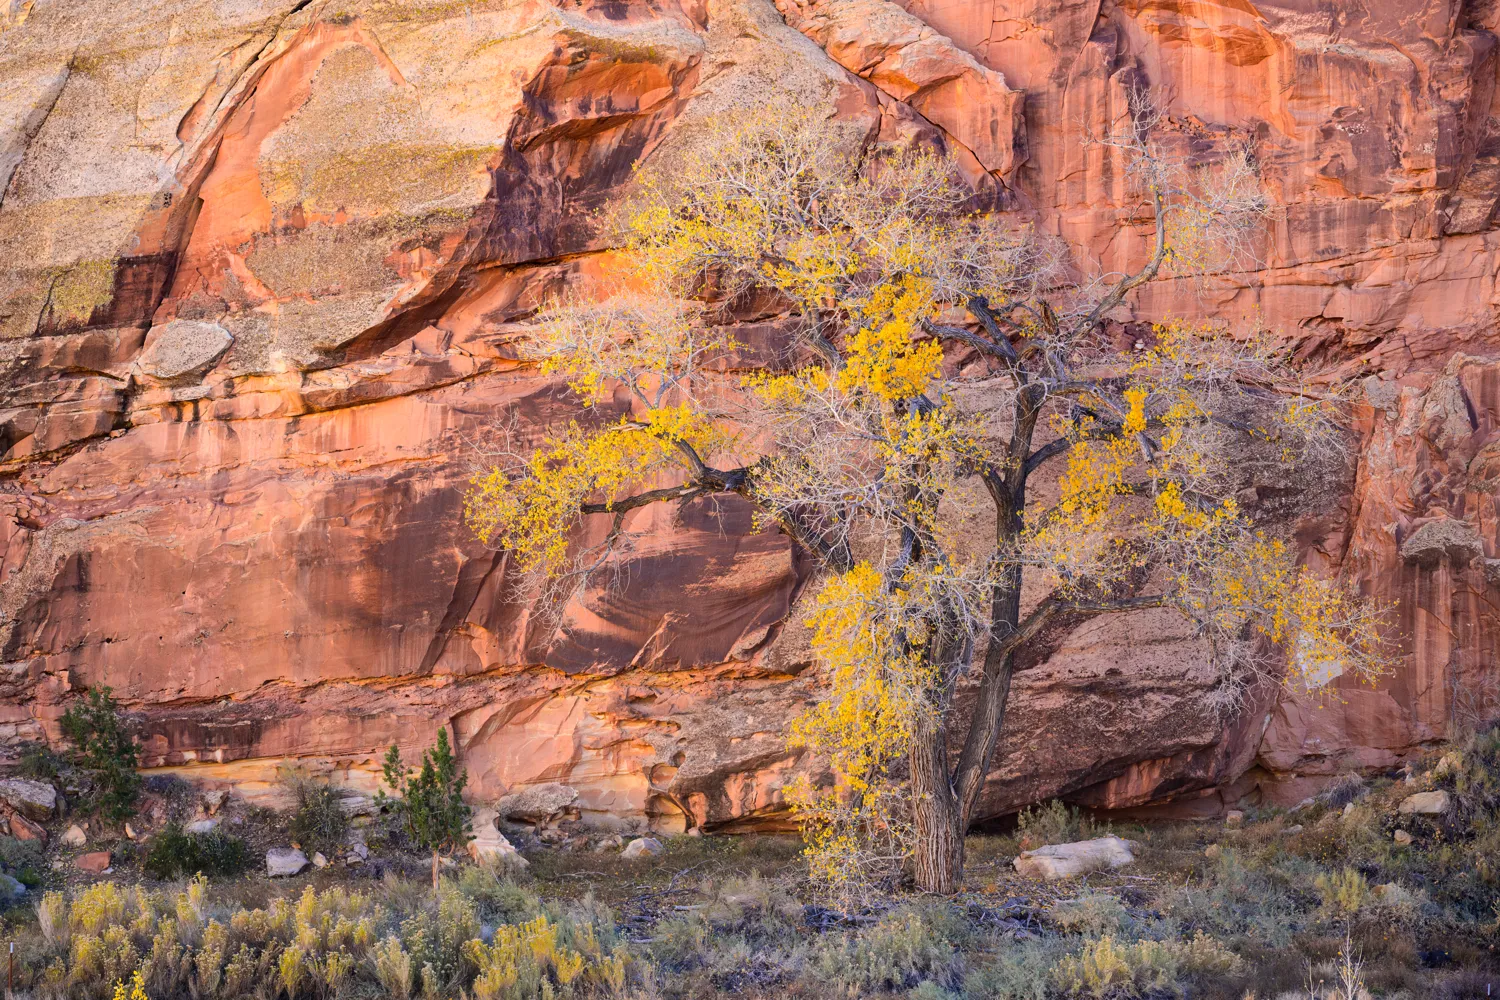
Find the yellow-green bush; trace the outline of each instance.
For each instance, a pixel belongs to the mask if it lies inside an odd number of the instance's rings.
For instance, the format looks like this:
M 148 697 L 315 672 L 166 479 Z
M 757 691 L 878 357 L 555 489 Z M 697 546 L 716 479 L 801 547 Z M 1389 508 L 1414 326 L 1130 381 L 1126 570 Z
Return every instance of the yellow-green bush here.
M 1063 958 L 1054 968 L 1054 982 L 1067 994 L 1098 998 L 1143 996 L 1164 992 L 1179 992 L 1181 978 L 1194 975 L 1223 975 L 1236 973 L 1242 964 L 1239 958 L 1209 937 L 1200 933 L 1190 940 L 1120 942 L 1112 934 L 1088 941 L 1080 953 Z

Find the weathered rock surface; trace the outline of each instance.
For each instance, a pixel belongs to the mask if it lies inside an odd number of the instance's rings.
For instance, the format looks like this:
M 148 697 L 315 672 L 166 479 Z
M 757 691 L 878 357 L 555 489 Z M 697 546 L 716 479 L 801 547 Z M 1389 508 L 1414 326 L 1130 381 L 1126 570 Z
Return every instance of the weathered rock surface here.
M 1133 852 L 1138 846 L 1135 842 L 1110 836 L 1091 840 L 1048 846 L 1021 853 L 1013 862 L 1015 869 L 1023 876 L 1053 881 L 1132 864 L 1135 859 Z
M 1165 134 L 1196 162 L 1248 148 L 1277 209 L 1253 265 L 1199 280 L 1163 278 L 1141 289 L 1116 318 L 1253 317 L 1365 380 L 1353 472 L 1302 483 L 1248 467 L 1247 509 L 1291 526 L 1310 564 L 1342 570 L 1374 596 L 1395 601 L 1404 644 L 1398 669 L 1372 689 L 1339 678 L 1337 700 L 1267 695 L 1226 724 L 1202 706 L 1213 681 L 1189 631 L 1158 611 L 1080 625 L 1019 675 L 985 814 L 1057 794 L 1089 806 L 1215 812 L 1247 795 L 1289 805 L 1347 770 L 1384 767 L 1500 706 L 1499 365 L 1500 133 L 1496 133 L 1497 7 L 1407 0 L 1358 7 L 1017 0 L 710 0 L 678 4 L 320 0 L 159 0 L 147 5 L 78 0 L 32 5 L 0 30 L 0 744 L 48 736 L 77 688 L 107 683 L 147 727 L 146 764 L 270 799 L 283 760 L 331 762 L 350 795 L 374 791 L 382 751 L 395 741 L 409 757 L 451 724 L 478 802 L 553 782 L 571 787 L 587 820 L 649 819 L 660 829 L 744 829 L 784 822 L 783 786 L 812 764 L 784 746 L 786 723 L 817 691 L 795 605 L 805 573 L 784 536 L 756 531 L 737 503 L 632 512 L 639 540 L 621 587 L 590 589 L 552 626 L 507 599 L 508 566 L 462 528 L 459 499 L 477 456 L 499 448 L 511 420 L 529 441 L 575 412 L 559 385 L 516 361 L 510 324 L 579 276 L 597 271 L 603 245 L 589 221 L 642 157 L 665 156 L 703 115 L 777 87 L 858 124 L 873 140 L 944 143 L 991 202 L 1068 239 L 1080 262 L 1119 271 L 1141 260 L 1143 219 L 1111 153 L 1080 138 L 1107 130 L 1140 86 L 1164 95 Z
M 57 793 L 55 787 L 45 782 L 19 778 L 0 779 L 0 801 L 30 819 L 41 821 L 49 819 L 55 813 L 57 802 Z
M 1451 798 L 1448 792 L 1441 790 L 1415 793 L 1405 798 L 1398 807 L 1398 814 L 1437 815 L 1445 815 L 1451 807 Z
M 87 874 L 101 874 L 111 867 L 112 859 L 111 852 L 107 851 L 97 851 L 83 854 L 74 859 L 73 864 L 76 869 Z
M 663 848 L 660 842 L 654 838 L 648 837 L 639 837 L 627 844 L 621 853 L 622 858 L 632 860 L 650 856 L 654 856 L 661 853 Z
M 545 822 L 560 814 L 577 801 L 579 794 L 576 789 L 555 782 L 527 787 L 504 796 L 496 803 L 494 812 L 501 819 L 537 824 Z
M 529 863 L 497 828 L 498 811 L 492 807 L 475 810 L 472 820 L 473 839 L 467 845 L 470 856 L 477 862 L 498 863 L 522 869 L 529 867 Z
M 301 850 L 294 848 L 272 848 L 267 851 L 265 858 L 268 877 L 287 877 L 296 875 L 308 867 L 309 859 Z
M 8 904 L 19 901 L 25 897 L 27 890 L 25 885 L 18 880 L 7 874 L 0 873 L 0 903 Z

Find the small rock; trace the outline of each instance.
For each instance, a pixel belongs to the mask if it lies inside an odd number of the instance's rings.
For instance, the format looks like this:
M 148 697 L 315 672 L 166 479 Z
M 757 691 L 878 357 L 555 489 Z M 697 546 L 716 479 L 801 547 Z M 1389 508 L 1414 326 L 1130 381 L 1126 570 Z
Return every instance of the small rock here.
M 528 787 L 506 795 L 497 802 L 495 808 L 499 817 L 507 820 L 541 824 L 561 813 L 574 803 L 578 796 L 577 789 L 556 783 L 548 783 Z
M 84 830 L 77 824 L 72 824 L 60 838 L 60 843 L 64 846 L 72 848 L 83 847 L 87 842 L 87 836 Z
M 188 824 L 185 828 L 186 832 L 194 834 L 206 834 L 212 831 L 217 827 L 218 823 L 217 819 L 205 818 Z
M 57 792 L 53 786 L 45 782 L 16 778 L 0 780 L 0 800 L 29 819 L 43 821 L 52 817 L 57 807 Z
M 311 863 L 316 867 L 321 869 L 328 866 L 328 860 L 322 852 L 315 852 L 311 859 Z
M 1230 810 L 1225 817 L 1225 826 L 1230 827 L 1237 827 L 1243 824 L 1245 817 L 1245 813 L 1241 810 Z
M 1304 827 L 1302 824 L 1293 824 L 1293 825 L 1286 827 L 1283 832 L 1284 834 L 1289 835 L 1297 834 L 1303 831 Z
M 1342 812 L 1342 816 L 1347 818 L 1354 812 L 1355 806 L 1354 802 L 1347 803 Z
M 107 851 L 97 851 L 80 855 L 72 862 L 79 871 L 95 875 L 102 874 L 111 867 L 111 853 Z
M 11 836 L 19 840 L 41 843 L 46 843 L 46 831 L 41 825 L 28 819 L 24 816 L 19 814 L 12 814 L 9 818 L 9 832 Z
M 293 876 L 304 870 L 309 865 L 309 860 L 303 852 L 295 848 L 272 848 L 265 853 L 268 877 L 276 877 Z
M 1462 755 L 1456 751 L 1451 751 L 1442 757 L 1432 771 L 1433 776 L 1440 779 L 1460 772 L 1463 766 Z
M 1397 829 L 1393 835 L 1393 839 L 1396 844 L 1405 845 L 1410 845 L 1413 841 L 1412 835 L 1407 831 L 1403 829 Z
M 1024 852 L 1014 860 L 1013 865 L 1019 873 L 1027 877 L 1057 880 L 1104 869 L 1121 867 L 1134 862 L 1133 850 L 1139 846 L 1134 842 L 1110 836 L 1091 840 L 1058 845 L 1050 845 Z
M 354 840 L 349 845 L 349 853 L 360 861 L 368 860 L 369 856 L 369 851 L 367 846 L 363 841 Z
M 1442 815 L 1447 813 L 1451 805 L 1451 800 L 1448 792 L 1442 790 L 1417 793 L 1409 796 L 1403 800 L 1398 808 L 1399 814 Z
M 639 837 L 626 846 L 621 855 L 624 859 L 637 859 L 647 855 L 654 856 L 660 854 L 663 848 L 659 841 L 650 837 Z
M 695 826 L 686 831 L 686 836 L 696 838 L 702 837 L 703 833 L 700 827 Z
M 17 901 L 24 897 L 27 890 L 25 885 L 9 875 L 0 873 L 0 903 L 9 903 Z
M 228 797 L 228 790 L 220 789 L 205 791 L 202 797 L 204 807 L 209 816 L 213 816 L 222 808 Z
M 1212 844 L 1207 847 L 1204 852 L 1204 856 L 1211 860 L 1218 859 L 1222 854 L 1222 848 L 1217 844 Z

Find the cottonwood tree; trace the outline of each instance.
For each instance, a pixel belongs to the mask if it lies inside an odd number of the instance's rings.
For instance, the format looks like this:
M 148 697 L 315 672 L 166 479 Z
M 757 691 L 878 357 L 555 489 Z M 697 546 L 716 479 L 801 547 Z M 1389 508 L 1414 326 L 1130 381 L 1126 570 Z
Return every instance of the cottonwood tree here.
M 1250 443 L 1292 466 L 1341 445 L 1329 411 L 1267 336 L 1178 322 L 1160 324 L 1122 352 L 1111 343 L 1106 324 L 1131 291 L 1167 270 L 1187 271 L 1244 244 L 1265 211 L 1251 167 L 1241 155 L 1196 172 L 1162 154 L 1141 107 L 1098 143 L 1137 183 L 1152 231 L 1144 266 L 1112 280 L 1067 284 L 1056 248 L 1030 231 L 964 208 L 970 195 L 941 155 L 870 149 L 844 125 L 781 105 L 714 118 L 660 171 L 644 170 L 618 215 L 623 268 L 608 281 L 544 308 L 528 328 L 527 349 L 545 371 L 563 376 L 592 416 L 507 455 L 473 481 L 465 516 L 482 539 L 504 548 L 522 585 L 560 598 L 629 555 L 631 511 L 736 494 L 809 553 L 822 570 L 810 611 L 813 649 L 826 671 L 827 697 L 796 722 L 792 739 L 829 759 L 835 784 L 796 792 L 814 876 L 837 890 L 882 869 L 906 868 L 924 891 L 955 892 L 962 878 L 963 838 L 995 759 L 1018 653 L 1094 615 L 1167 608 L 1192 622 L 1220 679 L 1216 699 L 1231 706 L 1252 683 L 1272 677 L 1315 687 L 1343 672 L 1371 678 L 1380 663 L 1374 608 L 1299 567 L 1285 541 L 1260 533 L 1236 504 L 1235 455 Z M 781 311 L 792 345 L 769 365 L 735 339 L 734 313 Z M 978 683 L 971 713 L 955 710 L 959 683 Z

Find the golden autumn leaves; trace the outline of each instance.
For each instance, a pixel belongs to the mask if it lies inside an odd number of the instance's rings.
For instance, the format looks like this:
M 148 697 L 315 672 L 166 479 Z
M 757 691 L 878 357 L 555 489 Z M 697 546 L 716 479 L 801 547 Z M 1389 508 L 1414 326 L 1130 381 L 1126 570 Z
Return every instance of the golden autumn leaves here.
M 1120 354 L 1097 336 L 1105 300 L 1065 286 L 1044 240 L 964 207 L 968 195 L 943 158 L 926 152 L 865 153 L 862 137 L 802 109 L 777 107 L 727 115 L 705 124 L 666 170 L 643 173 L 613 219 L 624 263 L 609 286 L 549 305 L 530 327 L 530 352 L 545 372 L 561 376 L 597 418 L 568 426 L 475 478 L 464 507 L 468 522 L 485 542 L 506 549 L 519 572 L 564 596 L 609 556 L 630 509 L 733 492 L 804 547 L 825 571 L 808 620 L 827 692 L 795 725 L 790 740 L 829 761 L 836 782 L 790 792 L 807 833 L 814 876 L 845 892 L 870 869 L 899 870 L 917 837 L 905 767 L 918 731 L 942 733 L 957 682 L 976 664 L 1008 686 L 1011 653 L 1056 614 L 1096 614 L 1141 607 L 1171 608 L 1196 624 L 1221 672 L 1224 702 L 1283 669 L 1310 687 L 1347 672 L 1369 680 L 1382 668 L 1378 611 L 1337 585 L 1302 572 L 1285 543 L 1259 534 L 1236 501 L 1238 441 L 1267 443 L 1288 469 L 1337 438 L 1327 405 L 1306 392 L 1269 338 L 1180 323 L 1160 323 L 1138 348 Z M 1221 221 L 1161 188 L 1159 171 L 1145 173 L 1158 220 L 1158 261 L 1186 259 Z M 736 309 L 771 301 L 793 343 L 779 358 L 754 360 L 736 336 Z M 614 515 L 607 541 L 580 555 L 576 528 L 587 514 Z M 977 533 L 969 523 L 985 495 L 994 501 L 994 527 Z M 966 824 L 973 788 L 956 776 L 950 793 L 969 795 L 947 822 Z M 943 342 L 965 346 L 966 377 L 955 376 Z M 996 740 L 994 730 L 978 738 L 980 771 L 988 767 Z M 1053 461 L 1061 468 L 1048 486 L 1026 480 Z M 1246 162 L 1233 162 L 1233 185 L 1247 187 Z M 1185 245 L 1171 258 L 1168 218 Z M 1121 281 L 1113 301 L 1150 273 Z

